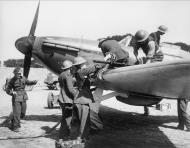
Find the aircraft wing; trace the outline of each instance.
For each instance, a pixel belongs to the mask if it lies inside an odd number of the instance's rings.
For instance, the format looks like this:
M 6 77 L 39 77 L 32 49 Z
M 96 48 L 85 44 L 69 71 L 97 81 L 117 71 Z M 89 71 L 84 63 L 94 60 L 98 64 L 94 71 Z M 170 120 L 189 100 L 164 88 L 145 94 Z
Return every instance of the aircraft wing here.
M 186 60 L 190 59 L 190 53 L 183 50 L 178 46 L 174 45 L 171 45 L 166 43 L 162 43 L 162 46 L 160 47 L 162 51 L 164 54 L 164 60 L 162 61 L 170 61 L 177 60 L 188 59 Z
M 126 96 L 122 95 L 118 95 L 116 98 L 125 103 L 133 105 L 150 105 L 158 103 L 162 98 L 172 99 L 183 98 L 187 98 L 189 101 L 190 95 L 190 60 L 184 59 L 182 60 L 171 61 L 165 62 L 158 62 L 147 64 L 137 65 L 118 68 L 109 70 L 104 73 L 102 80 L 98 79 L 95 82 L 96 86 L 105 90 L 110 90 L 115 92 L 120 93 L 126 94 Z

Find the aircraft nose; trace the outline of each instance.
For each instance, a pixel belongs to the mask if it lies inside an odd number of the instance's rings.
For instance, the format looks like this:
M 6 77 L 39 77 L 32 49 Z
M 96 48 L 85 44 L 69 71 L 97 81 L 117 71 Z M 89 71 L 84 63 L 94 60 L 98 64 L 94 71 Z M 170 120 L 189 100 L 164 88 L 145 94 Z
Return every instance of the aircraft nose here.
M 32 51 L 33 42 L 32 41 L 29 37 L 23 37 L 18 39 L 17 39 L 15 43 L 15 46 L 17 49 L 18 50 L 22 53 L 26 55 L 28 53 Z
M 27 53 L 27 49 L 25 45 L 24 47 L 24 42 L 25 38 L 23 37 L 18 39 L 17 39 L 15 43 L 15 46 L 17 49 L 18 50 L 22 53 L 25 54 Z

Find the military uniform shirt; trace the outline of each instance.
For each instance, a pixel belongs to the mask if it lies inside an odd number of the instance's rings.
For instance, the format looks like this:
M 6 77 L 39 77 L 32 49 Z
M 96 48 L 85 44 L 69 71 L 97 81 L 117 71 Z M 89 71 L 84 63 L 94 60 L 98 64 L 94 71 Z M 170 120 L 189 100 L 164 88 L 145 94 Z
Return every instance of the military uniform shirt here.
M 16 77 L 11 78 L 11 80 L 10 80 L 6 89 L 7 94 L 12 95 L 14 100 L 17 101 L 23 101 L 28 99 L 28 97 L 25 90 L 25 86 L 28 85 L 33 85 L 37 83 L 37 81 L 30 81 L 26 79 L 27 78 L 21 76 L 20 78 L 16 78 Z M 14 95 L 13 97 L 13 91 L 17 92 L 16 93 L 15 97 Z
M 58 79 L 60 86 L 60 92 L 59 99 L 61 102 L 62 103 L 73 103 L 73 100 L 77 94 L 77 90 L 74 88 L 73 83 L 73 78 L 70 72 L 66 71 L 65 71 L 61 73 Z
M 88 67 L 83 69 L 79 69 L 76 73 L 75 76 L 77 81 L 77 85 L 80 92 L 78 96 L 78 98 L 83 97 L 90 99 L 93 102 L 95 102 L 91 91 L 90 89 L 91 83 L 89 79 L 89 75 L 95 72 L 96 70 L 96 65 L 92 65 Z
M 113 40 L 106 40 L 102 42 L 99 46 L 101 49 L 105 57 L 106 55 L 106 53 L 112 53 L 116 56 L 117 60 L 128 58 L 129 55 L 123 50 L 117 41 Z
M 155 45 L 156 47 L 155 43 L 152 38 L 149 37 L 145 43 L 141 44 L 140 45 L 137 41 L 136 43 L 133 37 L 133 40 L 131 42 L 130 47 L 131 45 L 134 49 L 134 53 L 136 57 L 138 54 L 138 50 L 141 48 L 145 54 L 147 58 L 153 58 L 153 57 L 155 53 L 155 47 L 156 49 Z
M 150 37 L 154 38 L 153 39 L 156 43 L 158 46 L 160 43 L 160 35 L 156 32 L 154 32 L 150 34 Z

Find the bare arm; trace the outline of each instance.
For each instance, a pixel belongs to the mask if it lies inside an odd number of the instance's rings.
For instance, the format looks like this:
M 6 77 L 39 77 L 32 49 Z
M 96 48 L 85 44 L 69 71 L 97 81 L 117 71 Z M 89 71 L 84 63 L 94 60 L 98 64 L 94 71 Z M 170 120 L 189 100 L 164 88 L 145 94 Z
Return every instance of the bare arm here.
M 24 77 L 25 81 L 26 81 L 26 85 L 35 85 L 37 82 L 37 80 L 35 80 L 31 81 Z
M 134 51 L 133 52 L 135 56 L 137 61 L 138 61 L 138 57 L 137 59 L 138 55 L 138 47 L 136 46 L 132 48 L 134 48 Z
M 32 81 L 28 80 L 26 80 L 26 84 L 29 85 L 34 85 L 38 82 L 36 80 Z
M 150 63 L 152 58 L 153 58 L 153 57 L 155 53 L 155 42 L 154 41 L 150 41 L 148 44 L 149 50 L 147 56 L 147 62 L 145 63 Z

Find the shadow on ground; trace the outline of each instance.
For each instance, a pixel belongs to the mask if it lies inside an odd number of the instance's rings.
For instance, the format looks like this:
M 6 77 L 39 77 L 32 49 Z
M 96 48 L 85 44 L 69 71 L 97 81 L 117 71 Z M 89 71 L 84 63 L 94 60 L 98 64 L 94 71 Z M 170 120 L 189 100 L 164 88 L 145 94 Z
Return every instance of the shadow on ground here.
M 114 147 L 121 148 L 137 148 L 141 147 L 150 148 L 175 148 L 175 147 L 172 143 L 162 131 L 160 131 L 158 127 L 160 126 L 164 127 L 163 124 L 166 123 L 177 122 L 177 117 L 175 116 L 152 116 L 146 117 L 140 114 L 120 111 L 115 109 L 103 106 L 101 106 L 100 111 L 101 117 L 103 118 L 104 124 L 104 128 L 102 131 L 96 132 L 91 133 L 91 135 L 90 139 L 86 144 L 85 148 L 98 148 L 102 147 L 107 148 L 116 148 Z M 57 140 L 58 134 L 58 130 L 54 130 L 51 134 L 46 136 L 46 138 L 50 138 L 56 140 Z M 42 127 L 41 128 L 47 132 L 50 130 L 50 127 L 46 126 Z M 50 118 L 48 117 L 41 118 L 36 117 L 35 120 L 40 120 Z
M 158 127 L 160 126 L 164 127 L 165 123 L 177 122 L 177 116 L 152 116 L 146 117 L 140 114 L 128 112 L 125 112 L 104 106 L 100 106 L 100 114 L 103 120 L 104 124 L 104 130 L 91 134 L 90 140 L 86 144 L 85 148 L 98 148 L 102 147 L 107 148 L 135 148 L 143 147 L 148 148 L 161 148 L 159 147 L 176 148 L 172 143 L 162 131 L 160 131 Z M 35 121 L 56 122 L 60 121 L 61 115 L 28 115 L 25 119 L 29 121 L 31 120 Z M 58 129 L 51 131 L 51 133 L 44 137 L 57 140 L 58 134 Z M 48 133 L 51 127 L 45 126 L 41 127 L 44 131 Z M 175 128 L 169 126 L 166 128 Z M 6 118 L 5 116 L 0 119 Z
M 44 107 L 44 109 L 52 110 L 56 109 L 60 109 L 60 106 L 57 105 L 57 106 L 52 107 L 54 108 Z
M 102 105 L 100 112 L 105 124 L 104 129 L 97 134 L 93 135 L 92 134 L 90 141 L 87 142 L 86 147 L 87 148 L 97 148 L 101 147 L 108 148 L 116 148 L 114 147 L 121 148 L 137 148 L 141 147 L 146 148 L 175 148 L 174 144 L 172 143 L 162 131 L 160 131 L 158 127 L 165 123 L 177 122 L 178 121 L 176 116 L 152 116 L 146 117 L 140 114 L 134 113 L 124 112 L 114 109 L 103 106 Z
M 52 115 L 27 115 L 24 120 L 29 121 L 37 121 L 52 122 L 57 122 L 61 119 L 61 115 L 54 114 Z M 1 119 L 7 119 L 7 116 L 3 116 L 1 117 L 0 118 Z

